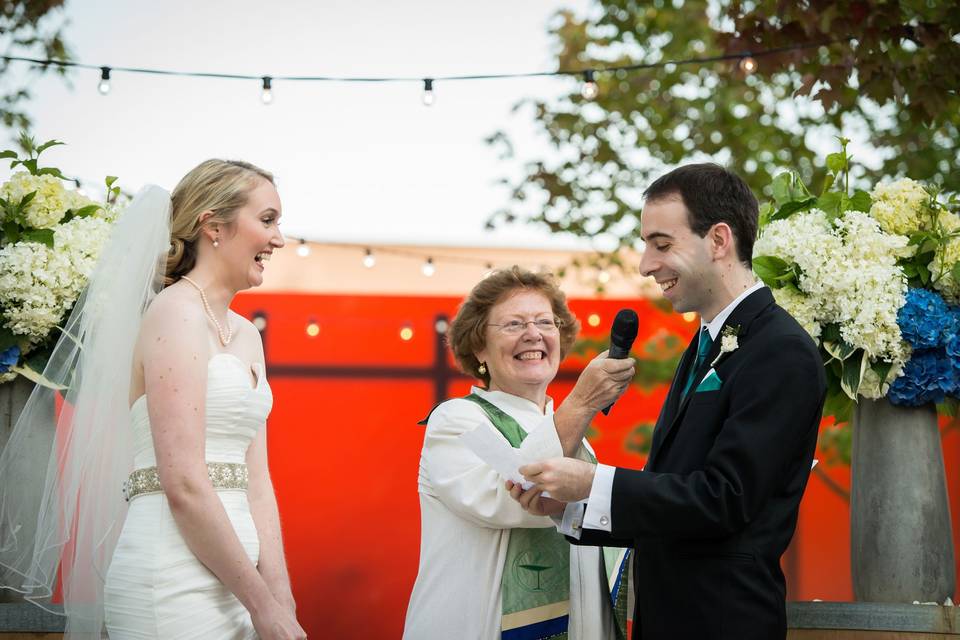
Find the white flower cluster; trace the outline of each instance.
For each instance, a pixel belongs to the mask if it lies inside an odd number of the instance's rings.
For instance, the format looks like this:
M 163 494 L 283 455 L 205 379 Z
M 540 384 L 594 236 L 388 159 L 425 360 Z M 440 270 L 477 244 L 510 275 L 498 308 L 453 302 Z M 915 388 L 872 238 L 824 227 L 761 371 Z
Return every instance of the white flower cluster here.
M 77 210 L 94 203 L 75 191 L 66 189 L 61 179 L 48 175 L 35 176 L 27 172 L 17 172 L 5 183 L 0 188 L 0 196 L 14 204 L 19 203 L 23 197 L 32 192 L 37 192 L 24 211 L 27 225 L 36 229 L 53 229 L 62 219 L 69 209 Z
M 787 287 L 774 290 L 775 299 L 819 342 L 825 324 L 838 324 L 843 342 L 854 348 L 863 349 L 871 361 L 883 360 L 895 363 L 885 383 L 895 377 L 910 355 L 897 324 L 897 312 L 904 303 L 907 283 L 896 261 L 909 251 L 906 237 L 884 233 L 874 219 L 861 212 L 849 211 L 832 223 L 822 211 L 812 209 L 768 224 L 754 246 L 754 256 L 774 256 L 799 267 L 801 273 L 798 284 L 799 291 Z M 861 394 L 879 397 L 881 389 L 878 380 L 861 386 Z
M 877 184 L 871 193 L 872 205 L 869 214 L 878 221 L 885 232 L 894 234 L 905 235 L 918 230 L 930 230 L 930 219 L 925 214 L 923 204 L 930 200 L 930 196 L 920 183 L 908 178 L 904 178 L 893 182 Z
M 929 266 L 932 276 L 933 287 L 938 290 L 947 302 L 953 304 L 960 304 L 960 282 L 952 274 L 953 267 L 960 259 L 960 236 L 951 238 L 942 249 L 938 251 Z M 939 220 L 944 231 L 950 233 L 960 232 L 960 215 L 945 210 L 940 212 Z
M 27 339 L 30 345 L 35 345 L 42 341 L 73 305 L 83 288 L 111 231 L 113 214 L 101 212 L 91 216 L 73 219 L 54 228 L 54 248 L 40 243 L 23 241 L 9 244 L 0 248 L 0 306 L 4 326 Z

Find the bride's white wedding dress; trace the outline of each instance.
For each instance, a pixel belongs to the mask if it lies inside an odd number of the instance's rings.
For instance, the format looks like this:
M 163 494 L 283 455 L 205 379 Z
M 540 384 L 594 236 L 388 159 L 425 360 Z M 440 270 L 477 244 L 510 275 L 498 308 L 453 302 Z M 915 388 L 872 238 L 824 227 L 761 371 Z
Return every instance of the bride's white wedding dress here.
M 163 493 L 148 493 L 133 498 L 106 577 L 104 596 L 106 625 L 111 640 L 140 639 L 244 639 L 257 637 L 249 614 L 237 598 L 193 554 L 182 537 Z M 244 463 L 248 447 L 263 425 L 272 405 L 272 395 L 261 367 L 251 369 L 231 353 L 217 353 L 209 360 L 206 399 L 206 462 L 211 463 Z M 217 490 L 217 494 L 249 558 L 256 565 L 259 557 L 259 541 L 245 490 Z M 135 470 L 156 466 L 145 396 L 136 400 L 131 409 L 131 420 L 134 433 Z

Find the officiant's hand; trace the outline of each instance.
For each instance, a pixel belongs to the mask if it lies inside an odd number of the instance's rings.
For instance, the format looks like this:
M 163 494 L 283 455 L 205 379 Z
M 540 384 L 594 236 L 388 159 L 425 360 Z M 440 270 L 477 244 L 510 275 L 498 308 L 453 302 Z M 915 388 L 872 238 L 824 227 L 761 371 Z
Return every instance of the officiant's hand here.
M 573 502 L 584 499 L 589 496 L 593 481 L 596 465 L 577 459 L 565 457 L 558 457 L 522 466 L 519 470 L 526 480 L 534 483 L 536 489 L 549 492 L 552 498 L 565 502 Z
M 506 486 L 510 493 L 511 497 L 518 501 L 524 510 L 534 515 L 541 516 L 554 516 L 563 514 L 566 506 L 566 503 L 542 496 L 542 491 L 534 487 L 524 491 L 521 485 L 516 484 L 508 479 Z

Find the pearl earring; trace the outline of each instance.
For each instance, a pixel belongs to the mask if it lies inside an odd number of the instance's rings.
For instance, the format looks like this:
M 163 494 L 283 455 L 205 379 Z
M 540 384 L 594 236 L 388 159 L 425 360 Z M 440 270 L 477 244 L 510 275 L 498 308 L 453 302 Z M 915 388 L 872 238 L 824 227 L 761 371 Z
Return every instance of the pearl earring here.
M 485 375 L 487 372 L 487 368 L 485 363 L 480 363 L 479 368 L 478 366 L 478 371 L 481 375 Z
M 214 240 L 213 243 L 214 248 L 218 248 L 219 246 L 219 240 Z

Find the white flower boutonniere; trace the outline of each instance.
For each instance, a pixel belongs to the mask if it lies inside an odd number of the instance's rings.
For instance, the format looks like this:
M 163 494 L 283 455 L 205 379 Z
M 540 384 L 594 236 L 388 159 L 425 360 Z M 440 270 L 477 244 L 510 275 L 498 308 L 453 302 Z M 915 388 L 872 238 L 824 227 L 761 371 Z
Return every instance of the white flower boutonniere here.
M 722 330 L 721 335 L 721 348 L 720 352 L 710 365 L 711 367 L 715 367 L 718 362 L 722 359 L 724 355 L 733 352 L 739 347 L 738 337 L 740 330 L 740 325 L 730 326 L 732 325 L 725 325 Z

